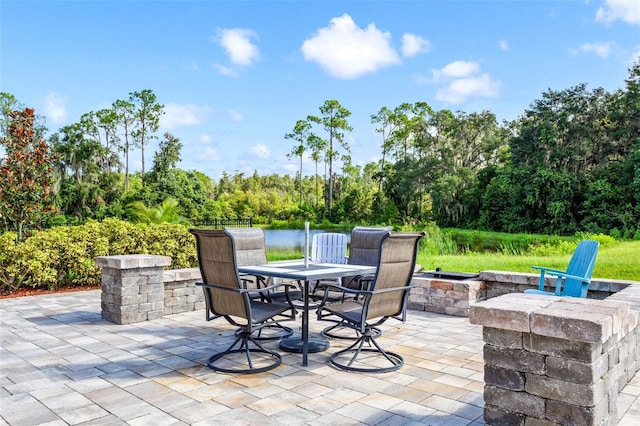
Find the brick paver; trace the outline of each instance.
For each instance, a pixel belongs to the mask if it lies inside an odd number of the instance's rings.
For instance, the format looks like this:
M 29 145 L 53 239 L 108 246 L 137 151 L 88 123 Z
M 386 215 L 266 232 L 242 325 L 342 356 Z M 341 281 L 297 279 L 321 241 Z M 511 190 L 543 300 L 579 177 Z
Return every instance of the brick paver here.
M 399 371 L 382 374 L 349 373 L 334 369 L 328 362 L 329 355 L 348 343 L 333 339 L 329 351 L 309 355 L 309 366 L 301 367 L 301 354 L 283 353 L 283 365 L 269 372 L 253 375 L 233 375 L 213 372 L 205 364 L 209 355 L 228 343 L 235 329 L 221 319 L 207 323 L 202 311 L 175 314 L 145 322 L 125 325 L 114 324 L 101 319 L 100 290 L 0 300 L 0 423 L 18 426 L 36 424 L 231 425 L 360 425 L 428 424 L 433 425 L 483 425 L 483 396 L 482 329 L 463 318 L 410 310 L 406 324 L 390 320 L 382 327 L 383 333 L 379 340 L 382 346 L 404 355 L 405 365 Z M 636 375 L 618 397 L 619 426 L 640 425 L 640 375 Z M 321 330 L 326 324 L 311 321 L 312 332 Z M 276 341 L 266 345 L 276 349 Z

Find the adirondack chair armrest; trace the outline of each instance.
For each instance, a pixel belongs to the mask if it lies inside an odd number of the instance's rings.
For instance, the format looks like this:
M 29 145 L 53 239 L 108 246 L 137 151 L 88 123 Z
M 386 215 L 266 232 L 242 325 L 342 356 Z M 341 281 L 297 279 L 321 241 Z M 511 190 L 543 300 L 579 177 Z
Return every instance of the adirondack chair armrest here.
M 544 286 L 544 280 L 545 272 L 549 275 L 556 276 L 557 278 L 555 292 L 556 295 L 560 295 L 564 282 L 567 278 L 576 280 L 581 282 L 585 284 L 589 284 L 591 282 L 591 278 L 569 274 L 564 271 L 549 268 L 539 267 L 532 267 L 541 271 L 540 279 L 539 284 L 539 290 L 543 290 Z
M 551 274 L 563 274 L 567 272 L 556 269 L 538 266 L 532 266 L 533 269 L 536 269 L 540 271 L 539 283 L 538 288 L 539 291 L 544 291 L 545 277 L 545 273 L 549 272 Z

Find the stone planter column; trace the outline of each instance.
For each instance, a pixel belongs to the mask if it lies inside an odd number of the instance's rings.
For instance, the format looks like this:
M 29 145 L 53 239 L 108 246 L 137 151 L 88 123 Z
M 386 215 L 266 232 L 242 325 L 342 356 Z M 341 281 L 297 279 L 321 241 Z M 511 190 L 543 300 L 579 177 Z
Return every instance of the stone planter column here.
M 484 420 L 488 425 L 615 425 L 617 420 L 616 402 L 618 394 L 640 367 L 640 350 L 637 339 L 640 334 L 639 313 L 629 302 L 518 294 L 507 294 L 477 304 L 471 308 L 470 323 L 483 325 L 485 376 L 484 397 L 485 401 Z
M 164 297 L 163 268 L 171 264 L 171 258 L 167 256 L 140 254 L 132 255 L 110 256 L 101 256 L 96 258 L 97 266 L 102 267 L 101 298 L 102 318 L 118 324 L 127 324 L 162 318 L 164 311 Z

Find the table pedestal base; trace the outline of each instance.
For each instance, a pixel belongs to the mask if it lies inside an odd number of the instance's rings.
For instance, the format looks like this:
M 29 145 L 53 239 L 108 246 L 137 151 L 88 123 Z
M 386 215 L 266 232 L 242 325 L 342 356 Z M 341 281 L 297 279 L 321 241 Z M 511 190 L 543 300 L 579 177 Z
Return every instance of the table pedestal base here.
M 304 343 L 301 337 L 289 337 L 281 340 L 279 344 L 280 349 L 290 352 L 299 353 L 303 353 L 303 345 Z M 329 341 L 323 338 L 315 337 L 310 337 L 308 340 L 308 352 L 311 353 L 321 352 L 327 350 L 329 347 Z

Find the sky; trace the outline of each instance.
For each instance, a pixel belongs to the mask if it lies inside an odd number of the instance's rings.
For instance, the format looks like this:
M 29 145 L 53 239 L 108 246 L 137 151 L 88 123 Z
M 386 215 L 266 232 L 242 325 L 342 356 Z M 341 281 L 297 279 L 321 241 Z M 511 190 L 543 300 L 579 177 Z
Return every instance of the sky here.
M 0 92 L 7 92 L 45 118 L 50 134 L 79 120 L 84 113 L 110 107 L 117 100 L 127 100 L 130 93 L 150 89 L 164 107 L 159 136 L 168 131 L 182 141 L 180 169 L 198 170 L 217 180 L 224 173 L 297 174 L 300 160 L 287 158 L 296 143 L 284 136 L 292 131 L 297 121 L 319 113 L 326 100 L 336 100 L 352 114 L 347 119 L 353 130 L 345 134 L 354 164 L 364 165 L 380 158 L 382 138 L 370 118 L 384 107 L 392 109 L 404 103 L 426 102 L 435 110 L 471 112 L 492 111 L 500 121 L 516 119 L 548 90 L 561 91 L 586 82 L 588 90 L 602 88 L 611 92 L 624 88 L 632 64 L 640 58 L 640 0 L 502 1 L 469 0 L 357 1 L 242 1 L 141 1 L 61 1 L 1 0 L 0 5 Z M 145 149 L 145 169 L 150 169 L 156 142 Z M 140 151 L 130 153 L 130 168 L 140 170 Z M 313 174 L 314 163 L 305 156 L 302 174 Z M 323 129 L 314 128 L 319 137 L 328 138 Z

